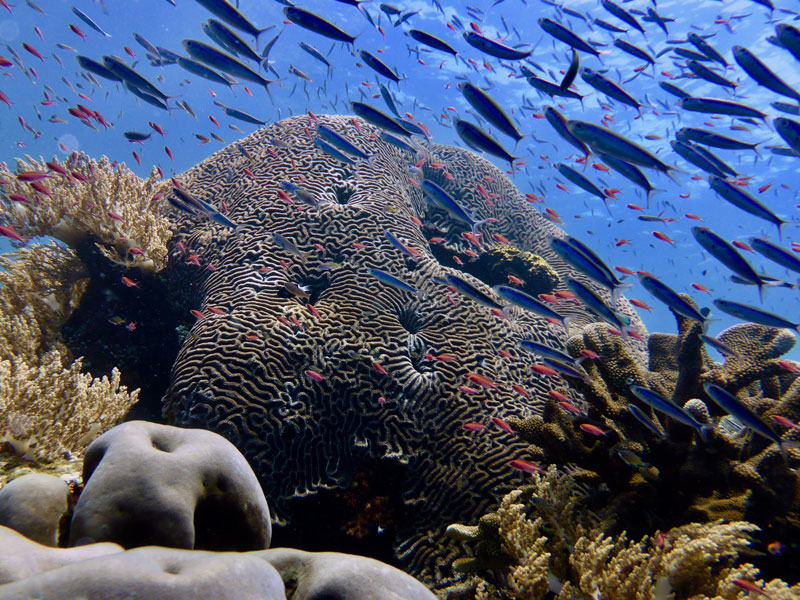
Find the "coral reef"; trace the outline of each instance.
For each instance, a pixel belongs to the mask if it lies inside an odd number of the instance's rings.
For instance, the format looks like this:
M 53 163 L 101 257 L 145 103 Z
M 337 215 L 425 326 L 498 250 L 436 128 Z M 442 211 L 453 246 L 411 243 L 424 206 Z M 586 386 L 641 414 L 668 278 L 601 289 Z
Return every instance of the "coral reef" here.
M 68 486 L 59 478 L 43 475 L 21 477 L 0 490 L 0 505 L 5 511 L 0 529 L 0 599 L 123 598 L 203 599 L 248 598 L 283 600 L 287 598 L 339 598 L 351 600 L 434 600 L 435 596 L 419 581 L 392 566 L 370 558 L 335 552 L 309 552 L 287 548 L 269 549 L 271 537 L 269 510 L 262 488 L 241 453 L 227 441 L 212 432 L 133 421 L 118 426 L 91 443 L 83 460 L 84 486 L 73 512 Z
M 120 372 L 113 370 L 110 377 L 93 378 L 91 374 L 82 372 L 82 358 L 73 360 L 60 335 L 60 327 L 76 308 L 87 283 L 82 266 L 72 251 L 53 244 L 49 246 L 34 246 L 0 258 L 0 393 L 0 440 L 26 459 L 53 459 L 66 453 L 80 453 L 94 437 L 123 417 L 137 400 L 138 394 L 120 385 Z
M 609 598 L 621 600 L 667 599 L 745 598 L 748 590 L 759 590 L 767 597 L 781 599 L 797 598 L 800 585 L 791 587 L 780 579 L 763 582 L 752 564 L 739 564 L 742 553 L 747 550 L 758 527 L 750 523 L 738 521 L 731 522 L 693 523 L 645 536 L 638 542 L 632 542 L 625 533 L 612 537 L 600 532 L 585 504 L 591 494 L 577 485 L 572 475 L 558 472 L 553 465 L 544 474 L 533 473 L 531 484 L 505 495 L 496 511 L 481 518 L 478 526 L 450 525 L 447 534 L 455 539 L 469 542 L 475 557 L 456 561 L 454 570 L 473 574 L 469 580 L 440 590 L 440 595 L 446 599 L 469 598 L 492 600 L 537 600 L 552 592 L 558 600 Z
M 11 228 L 23 238 L 49 235 L 75 248 L 89 235 L 94 240 L 100 252 L 113 263 L 126 267 L 136 267 L 145 271 L 159 271 L 167 265 L 167 243 L 172 235 L 169 222 L 164 218 L 162 196 L 167 184 L 160 180 L 156 168 L 145 181 L 123 166 L 113 163 L 104 157 L 98 161 L 74 152 L 64 162 L 37 160 L 30 157 L 18 159 L 15 172 L 11 172 L 3 164 L 0 168 L 0 178 L 4 183 L 0 224 Z
M 164 415 L 178 425 L 211 428 L 240 447 L 259 475 L 282 527 L 326 489 L 346 489 L 365 464 L 399 472 L 389 505 L 400 498 L 405 509 L 395 520 L 395 546 L 404 566 L 416 575 L 435 579 L 456 548 L 440 541 L 441 523 L 464 520 L 487 509 L 496 489 L 515 477 L 507 463 L 521 454 L 525 443 L 491 425 L 490 418 L 526 417 L 539 413 L 548 391 L 563 390 L 563 382 L 537 374 L 517 354 L 516 340 L 525 337 L 563 347 L 567 340 L 564 329 L 532 314 L 514 310 L 513 320 L 503 318 L 436 283 L 452 271 L 435 258 L 433 236 L 442 237 L 450 248 L 476 249 L 460 235 L 470 229 L 427 203 L 418 185 L 408 179 L 409 155 L 377 138 L 375 128 L 363 121 L 317 115 L 315 119 L 343 135 L 373 158 L 350 166 L 318 150 L 306 133 L 316 122 L 304 115 L 270 125 L 205 160 L 177 178 L 185 191 L 220 208 L 224 205 L 237 229 L 177 212 L 171 218 L 177 223 L 169 270 L 177 286 L 197 293 L 195 308 L 203 313 L 188 335 L 173 368 L 171 385 L 164 399 Z M 573 272 L 549 247 L 548 236 L 564 234 L 531 206 L 503 173 L 473 152 L 433 144 L 428 147 L 428 160 L 446 166 L 440 169 L 423 164 L 421 171 L 486 223 L 479 227 L 484 252 L 510 243 L 533 256 L 551 283 Z M 421 291 L 418 298 L 389 286 L 369 274 L 369 268 L 383 269 Z M 464 393 L 468 372 L 490 378 L 494 387 Z M 585 325 L 595 318 L 570 302 L 555 308 Z M 302 187 L 307 202 L 281 200 L 282 182 Z M 387 505 L 382 493 L 359 504 L 365 508 Z M 468 421 L 489 425 L 482 433 L 463 429 Z M 489 293 L 486 282 L 459 271 L 464 278 Z M 350 515 L 346 527 L 356 534 L 366 531 Z M 477 190 L 481 181 L 495 200 L 490 205 Z M 412 251 L 404 253 L 387 239 L 387 232 Z M 619 309 L 636 318 L 630 307 L 621 302 Z M 274 241 L 278 233 L 293 246 Z
M 541 414 L 522 419 L 509 419 L 509 423 L 529 445 L 527 458 L 577 469 L 584 481 L 603 485 L 591 507 L 602 516 L 607 534 L 626 530 L 635 537 L 696 521 L 709 522 L 718 519 L 751 521 L 764 531 L 758 542 L 764 546 L 773 541 L 795 539 L 800 532 L 800 454 L 791 444 L 800 440 L 799 429 L 782 427 L 771 418 L 774 414 L 796 422 L 800 416 L 800 379 L 779 358 L 795 344 L 791 332 L 750 324 L 736 325 L 720 334 L 717 339 L 739 352 L 740 357 L 728 357 L 722 364 L 711 360 L 703 346 L 699 324 L 678 316 L 678 335 L 656 334 L 649 337 L 649 361 L 642 361 L 638 353 L 602 324 L 587 325 L 566 344 L 573 357 L 586 350 L 601 357 L 583 364 L 589 378 L 571 381 L 572 388 L 582 393 L 579 415 L 571 413 L 549 398 Z M 716 384 L 733 393 L 786 443 L 786 457 L 773 441 L 751 433 L 720 410 L 706 395 L 701 384 L 708 382 Z M 702 440 L 695 430 L 664 415 L 636 399 L 629 388 L 635 384 L 659 392 L 709 428 L 707 440 Z M 643 411 L 661 435 L 642 424 L 627 407 L 633 404 Z M 605 435 L 586 431 L 586 425 L 599 427 Z

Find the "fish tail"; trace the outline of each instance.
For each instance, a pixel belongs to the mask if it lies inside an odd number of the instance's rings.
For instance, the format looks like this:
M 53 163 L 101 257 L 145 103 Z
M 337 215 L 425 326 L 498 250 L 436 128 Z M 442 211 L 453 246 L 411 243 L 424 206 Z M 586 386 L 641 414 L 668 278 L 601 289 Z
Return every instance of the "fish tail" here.
M 478 234 L 477 228 L 488 221 L 488 219 L 481 219 L 483 220 L 474 221 L 472 225 L 471 230 L 474 235 Z
M 633 287 L 633 283 L 621 283 L 613 288 L 611 296 L 612 305 L 616 304 L 622 292 Z
M 790 440 L 783 440 L 778 443 L 778 446 L 784 458 L 787 462 L 789 457 L 788 453 L 789 449 L 796 449 L 800 447 L 800 441 Z

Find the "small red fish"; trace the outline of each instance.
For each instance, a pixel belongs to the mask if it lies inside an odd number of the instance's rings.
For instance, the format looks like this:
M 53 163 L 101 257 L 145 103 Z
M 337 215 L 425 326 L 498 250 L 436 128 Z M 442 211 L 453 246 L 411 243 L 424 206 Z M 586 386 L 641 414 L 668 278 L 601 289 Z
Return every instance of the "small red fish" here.
M 482 424 L 474 422 L 468 422 L 463 425 L 463 429 L 473 432 L 481 431 L 486 429 L 486 426 Z
M 513 468 L 524 472 L 531 473 L 542 472 L 543 470 L 540 466 L 534 463 L 525 460 L 519 459 L 515 459 L 508 462 L 508 464 Z
M 376 371 L 382 375 L 388 375 L 388 373 L 386 370 L 380 363 L 376 362 L 372 362 L 372 366 Z
M 785 417 L 781 415 L 771 415 L 771 417 L 774 421 L 782 426 L 789 428 L 800 428 L 800 425 Z
M 134 321 L 132 321 L 126 325 L 126 329 L 131 332 L 135 330 L 136 330 L 137 323 Z
M 667 235 L 663 233 L 658 231 L 654 231 L 653 236 L 660 240 L 668 243 L 674 247 L 675 245 L 674 241 L 670 239 Z
M 651 311 L 651 307 L 642 301 L 637 299 L 629 299 L 630 303 L 636 307 L 639 308 L 646 310 Z
M 744 251 L 753 252 L 754 252 L 751 247 L 750 247 L 746 244 L 740 241 L 736 240 L 735 240 L 731 242 L 733 246 L 734 246 Z
M 174 160 L 174 158 L 173 154 L 171 150 L 168 146 L 165 146 L 164 149 L 166 153 L 171 160 Z
M 589 423 L 584 423 L 580 425 L 580 429 L 587 433 L 591 435 L 598 436 L 606 436 L 611 430 L 602 430 L 601 428 Z
M 222 315 L 226 314 L 226 310 L 216 307 L 210 306 L 206 309 L 211 313 L 217 315 Z
M 560 373 L 554 369 L 545 365 L 533 364 L 530 368 L 535 372 L 542 375 L 552 377 L 559 377 Z
M 521 279 L 513 275 L 507 275 L 509 282 L 517 285 L 524 286 L 525 282 Z
M 24 238 L 11 228 L 6 226 L 0 226 L 0 235 L 7 237 L 13 240 L 21 242 L 25 242 Z
M 492 389 L 496 389 L 497 386 L 489 379 L 487 377 L 474 373 L 469 372 L 465 376 L 466 378 L 476 385 L 480 387 Z
M 517 432 L 513 429 L 512 429 L 510 425 L 502 419 L 498 417 L 492 417 L 491 419 L 494 424 L 503 431 L 516 436 Z
M 129 278 L 125 276 L 122 276 L 121 280 L 123 284 L 127 286 L 128 287 L 133 287 L 138 288 L 140 287 L 138 282 L 134 281 Z
M 710 294 L 711 292 L 706 287 L 701 284 L 697 283 L 692 283 L 691 286 L 692 287 L 696 290 L 702 292 Z
M 470 387 L 465 385 L 458 386 L 458 390 L 468 395 L 474 395 L 479 393 L 479 390 Z
M 527 398 L 530 398 L 531 396 L 530 392 L 525 389 L 525 388 L 521 386 L 516 384 L 512 384 L 512 389 L 519 394 Z
M 26 43 L 22 43 L 22 47 L 31 54 L 43 61 L 45 60 L 43 56 L 32 46 Z
M 318 372 L 310 369 L 306 369 L 308 370 L 304 371 L 305 375 L 314 381 L 319 382 L 325 381 L 324 380 L 324 376 Z
M 190 310 L 190 315 L 191 314 L 199 320 L 202 320 L 206 318 L 204 314 L 200 311 L 195 309 L 191 309 L 193 310 Z

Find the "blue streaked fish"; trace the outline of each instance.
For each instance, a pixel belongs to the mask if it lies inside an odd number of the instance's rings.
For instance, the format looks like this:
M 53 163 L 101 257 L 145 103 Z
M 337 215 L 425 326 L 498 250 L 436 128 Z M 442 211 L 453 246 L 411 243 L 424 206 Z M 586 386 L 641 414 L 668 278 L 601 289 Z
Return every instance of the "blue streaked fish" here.
M 355 114 L 378 128 L 403 136 L 409 137 L 413 134 L 396 120 L 379 110 L 367 104 L 355 101 L 350 103 L 351 108 Z
M 319 124 L 316 126 L 317 135 L 339 150 L 343 152 L 357 157 L 366 160 L 371 157 L 358 148 L 346 139 L 325 125 Z
M 710 187 L 723 198 L 735 206 L 746 212 L 776 225 L 778 229 L 780 239 L 782 232 L 782 228 L 788 221 L 780 218 L 764 205 L 748 193 L 724 179 L 714 175 L 709 176 Z
M 272 239 L 280 248 L 289 253 L 300 258 L 302 264 L 306 264 L 307 260 L 311 253 L 309 252 L 303 252 L 298 249 L 294 242 L 281 234 L 276 232 L 271 232 L 270 235 Z
M 800 442 L 792 441 L 784 441 L 769 427 L 734 395 L 716 384 L 705 382 L 703 387 L 707 394 L 719 407 L 738 420 L 744 425 L 759 435 L 769 440 L 777 445 L 784 457 L 788 457 L 788 448 L 797 447 Z
M 288 6 L 283 9 L 284 14 L 288 20 L 303 28 L 333 40 L 345 42 L 352 45 L 356 37 L 348 34 L 336 26 L 316 14 L 296 6 Z
M 447 283 L 454 288 L 457 292 L 486 307 L 502 311 L 505 307 L 497 302 L 489 296 L 472 285 L 463 279 L 452 273 L 447 273 L 445 276 Z
M 782 317 L 755 307 L 728 300 L 720 299 L 715 299 L 713 303 L 715 307 L 724 312 L 739 319 L 771 327 L 792 329 L 800 332 L 800 323 L 794 323 Z
M 768 259 L 790 270 L 800 273 L 800 261 L 795 254 L 763 238 L 750 238 L 750 246 L 757 252 Z
M 567 332 L 569 325 L 574 319 L 572 316 L 564 317 L 539 300 L 514 287 L 499 285 L 492 287 L 496 294 L 508 302 L 544 318 L 559 322 Z
M 703 424 L 699 422 L 688 412 L 660 394 L 648 388 L 638 385 L 634 385 L 630 387 L 631 392 L 640 400 L 644 402 L 656 410 L 685 425 L 688 425 L 696 430 L 704 441 L 708 441 L 709 432 L 713 430 L 713 425 Z
M 501 131 L 512 138 L 517 142 L 524 137 L 517 129 L 513 122 L 504 111 L 491 96 L 476 86 L 468 82 L 462 82 L 458 86 L 465 98 L 474 109 L 489 122 Z
M 422 299 L 422 291 L 415 288 L 405 282 L 382 270 L 374 268 L 369 268 L 368 272 L 373 276 L 383 283 L 400 290 L 408 292 Z
M 699 322 L 704 332 L 707 328 L 708 322 L 707 315 L 704 315 L 688 302 L 679 296 L 676 292 L 648 273 L 641 272 L 638 277 L 641 284 L 647 291 L 660 301 L 666 305 L 676 313 L 684 317 Z
M 273 25 L 263 29 L 259 29 L 252 24 L 238 9 L 233 6 L 226 0 L 194 0 L 199 4 L 218 17 L 233 27 L 256 38 L 273 27 Z
M 478 227 L 487 220 L 476 220 L 473 214 L 469 214 L 443 189 L 435 183 L 427 179 L 423 179 L 420 184 L 424 195 L 436 206 L 444 210 L 454 218 L 469 225 L 473 233 L 476 233 Z
M 716 338 L 705 334 L 701 334 L 697 337 L 707 345 L 715 349 L 727 358 L 734 358 L 741 361 L 744 357 L 738 352 L 726 345 Z
M 735 60 L 744 71 L 760 85 L 778 94 L 792 98 L 796 100 L 800 100 L 800 94 L 792 88 L 774 73 L 749 50 L 742 46 L 735 45 L 732 49 L 733 55 Z
M 658 427 L 652 419 L 642 411 L 639 407 L 634 404 L 628 404 L 628 410 L 636 419 L 660 439 L 666 439 L 667 436 L 665 432 Z
M 627 337 L 629 332 L 636 327 L 631 327 L 630 319 L 607 306 L 603 300 L 592 290 L 584 284 L 575 279 L 567 278 L 565 283 L 569 290 L 594 314 L 601 319 L 619 330 L 623 337 Z
M 729 269 L 747 281 L 758 287 L 761 299 L 764 285 L 771 285 L 771 283 L 762 278 L 731 244 L 706 227 L 697 227 L 691 229 L 693 235 L 696 240 L 705 250 Z
M 80 10 L 74 6 L 72 6 L 71 9 L 73 13 L 91 28 L 105 37 L 111 37 L 111 35 L 106 32 L 94 21 L 84 13 Z
M 505 60 L 520 60 L 528 57 L 534 50 L 519 50 L 493 40 L 474 31 L 465 31 L 463 35 L 464 40 L 472 46 L 480 51 L 495 57 Z
M 658 170 L 668 175 L 677 168 L 666 164 L 649 151 L 621 135 L 605 127 L 584 121 L 574 120 L 568 120 L 567 125 L 570 132 L 597 152 L 608 154 L 630 163 Z
M 493 138 L 487 133 L 477 126 L 467 121 L 460 119 L 456 119 L 455 122 L 456 131 L 461 139 L 472 149 L 483 151 L 496 157 L 508 162 L 513 171 L 513 164 L 519 157 L 513 156 L 509 153 Z

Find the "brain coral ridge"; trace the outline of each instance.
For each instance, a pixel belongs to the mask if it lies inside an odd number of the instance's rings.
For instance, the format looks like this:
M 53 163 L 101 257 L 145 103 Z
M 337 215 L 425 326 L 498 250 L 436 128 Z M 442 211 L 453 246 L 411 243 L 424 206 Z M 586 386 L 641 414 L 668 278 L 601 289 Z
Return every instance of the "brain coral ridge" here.
M 440 541 L 443 523 L 466 519 L 486 508 L 497 488 L 520 477 L 507 466 L 526 446 L 516 438 L 493 427 L 481 432 L 464 431 L 464 423 L 537 415 L 549 390 L 571 394 L 563 380 L 542 377 L 529 369 L 530 358 L 517 356 L 516 340 L 525 337 L 563 349 L 567 339 L 563 329 L 535 316 L 516 312 L 511 319 L 500 318 L 465 297 L 451 294 L 435 280 L 450 272 L 435 258 L 428 240 L 439 236 L 459 252 L 473 247 L 460 235 L 469 229 L 427 203 L 407 167 L 418 159 L 382 141 L 368 123 L 343 117 L 316 117 L 373 157 L 352 167 L 316 150 L 311 137 L 315 122 L 303 115 L 271 125 L 208 158 L 179 177 L 183 189 L 222 210 L 238 225 L 236 230 L 183 214 L 172 214 L 175 236 L 170 245 L 170 269 L 177 282 L 192 290 L 206 317 L 198 320 L 177 356 L 163 411 L 177 425 L 207 427 L 224 435 L 242 450 L 259 476 L 277 517 L 285 523 L 292 517 L 291 501 L 328 488 L 346 488 L 365 464 L 390 464 L 401 469 L 403 514 L 397 515 L 396 550 L 412 573 L 433 577 L 444 556 L 455 549 Z M 491 221 L 480 228 L 483 247 L 491 247 L 494 232 L 547 263 L 552 283 L 575 274 L 549 249 L 548 236 L 563 234 L 529 205 L 502 172 L 474 153 L 433 143 L 425 150 L 428 160 L 446 165 L 442 170 L 423 165 L 424 176 L 444 187 L 465 209 Z M 278 194 L 284 181 L 299 186 L 316 199 L 316 206 L 282 200 Z M 418 297 L 386 285 L 369 274 L 370 267 L 383 270 L 421 291 Z M 495 385 L 471 395 L 459 391 L 469 372 L 488 377 Z M 574 304 L 557 308 L 583 325 L 594 320 Z M 419 255 L 408 258 L 386 238 L 387 231 Z M 480 182 L 495 199 L 491 206 L 477 190 Z M 480 280 L 463 273 L 463 278 L 491 294 Z M 275 243 L 277 233 L 297 248 Z M 618 308 L 636 318 L 626 302 Z M 529 398 L 510 386 L 522 386 Z

